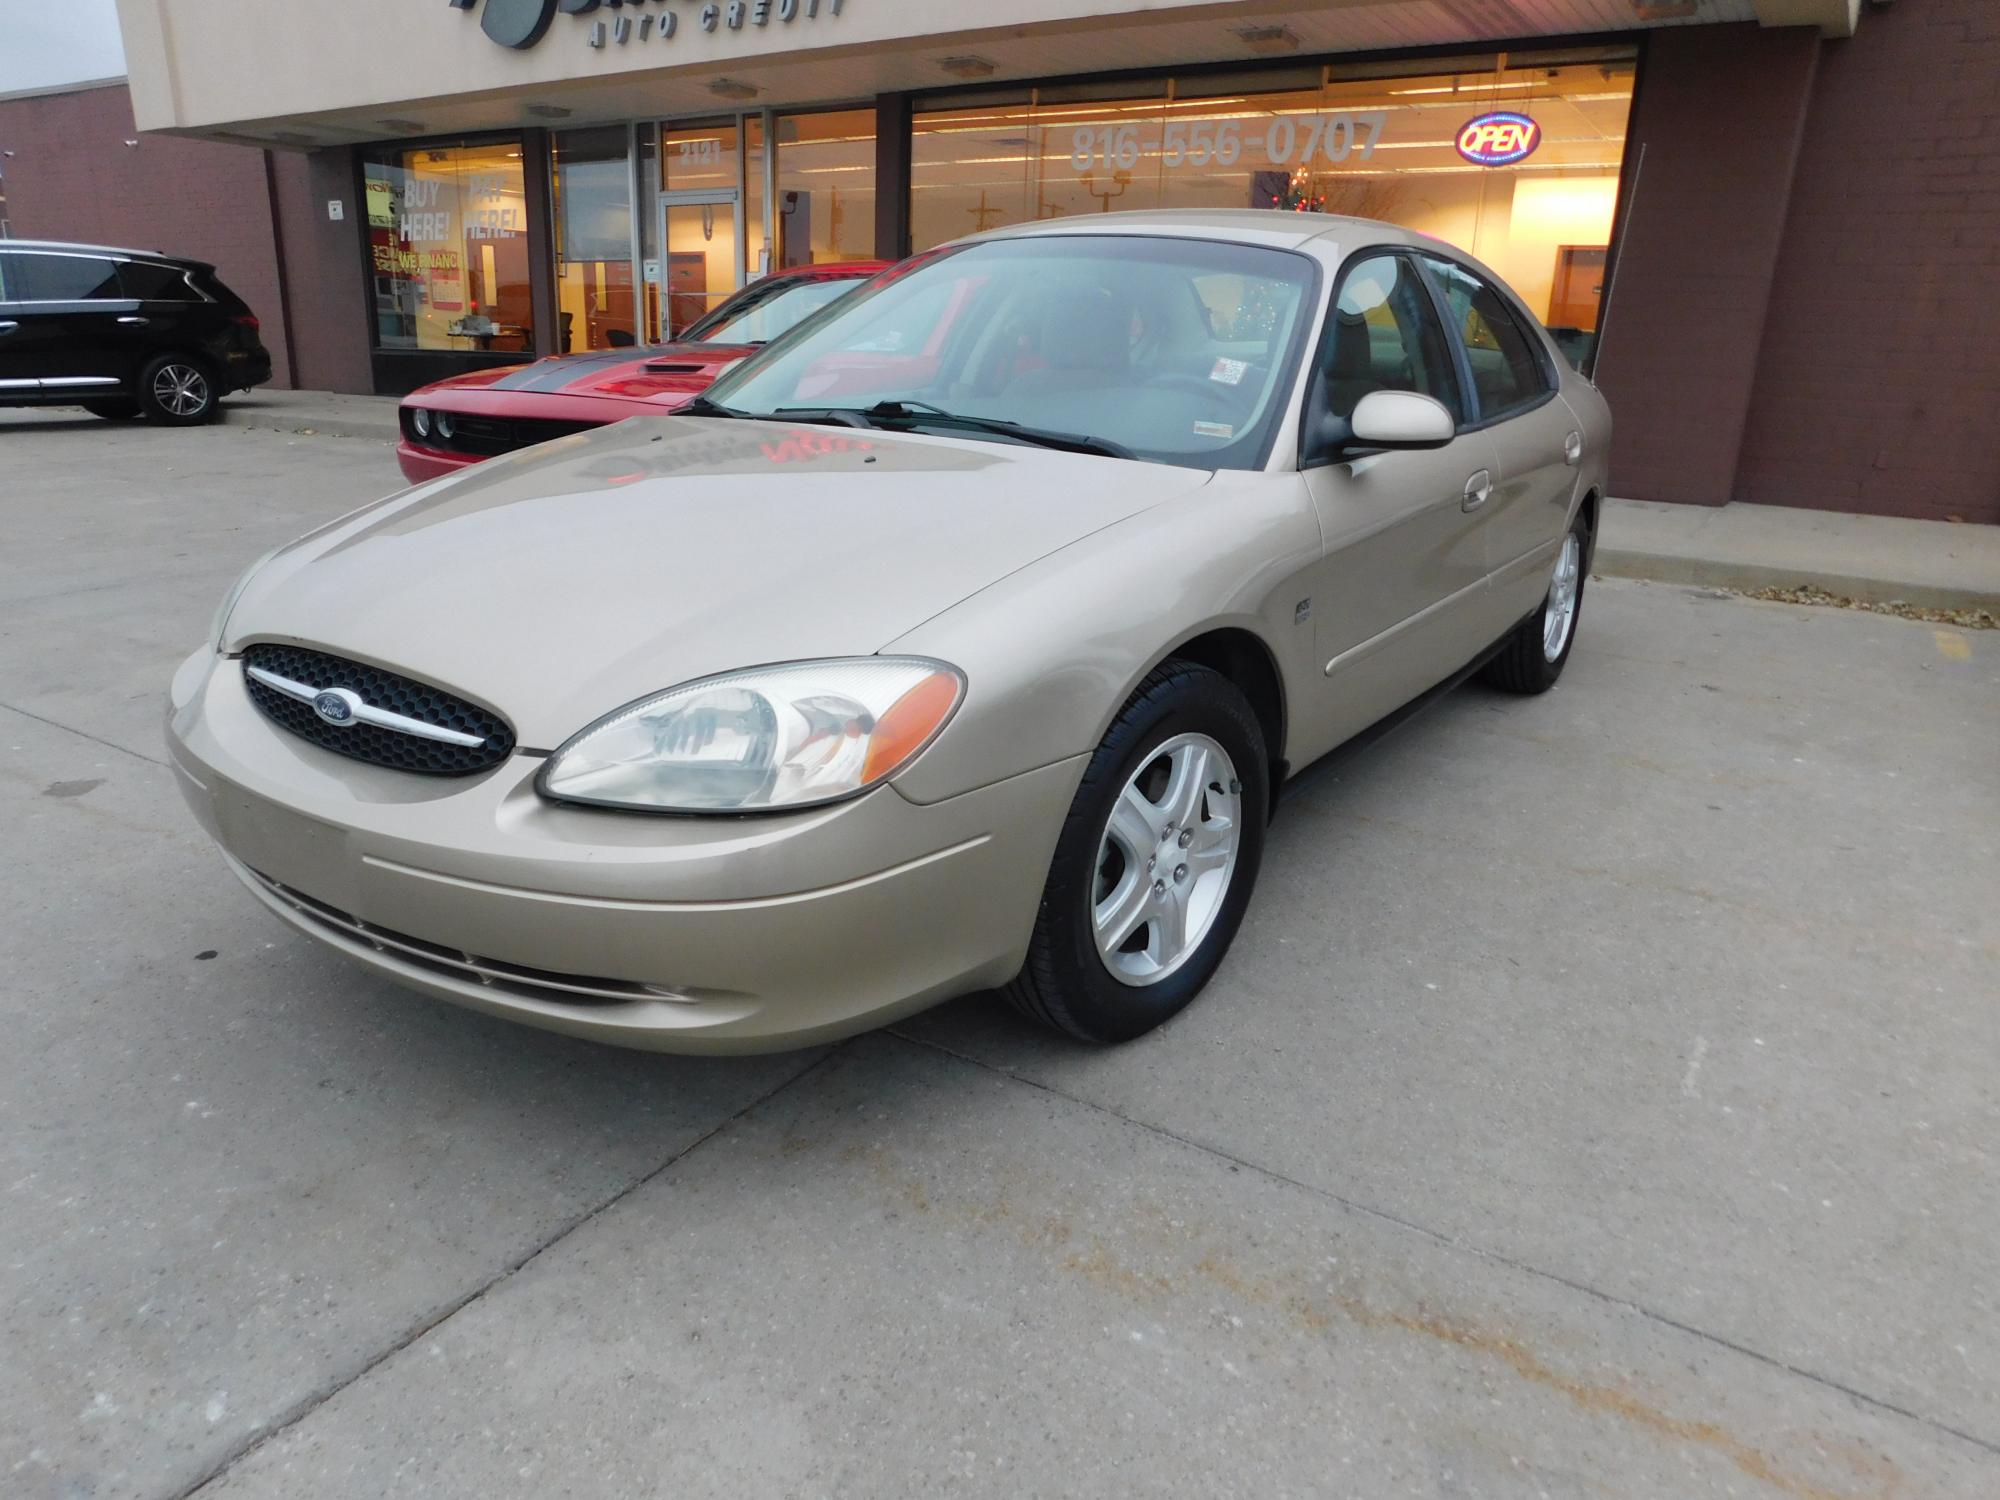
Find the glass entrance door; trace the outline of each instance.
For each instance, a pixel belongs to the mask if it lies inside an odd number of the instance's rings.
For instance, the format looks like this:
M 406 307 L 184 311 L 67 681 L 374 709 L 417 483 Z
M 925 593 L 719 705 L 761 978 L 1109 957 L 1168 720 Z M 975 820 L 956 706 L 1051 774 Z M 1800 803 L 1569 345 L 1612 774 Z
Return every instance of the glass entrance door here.
M 660 243 L 664 251 L 661 274 L 665 340 L 673 340 L 740 287 L 743 235 L 741 194 L 734 189 L 696 192 L 669 192 L 660 194 Z

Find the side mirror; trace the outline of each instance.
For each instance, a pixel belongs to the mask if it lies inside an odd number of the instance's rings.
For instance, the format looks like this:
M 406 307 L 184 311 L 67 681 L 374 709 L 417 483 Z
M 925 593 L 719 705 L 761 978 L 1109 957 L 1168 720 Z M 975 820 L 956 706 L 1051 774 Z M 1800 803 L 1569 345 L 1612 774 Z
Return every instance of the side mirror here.
M 1350 419 L 1348 447 L 1375 449 L 1435 449 L 1449 444 L 1456 435 L 1456 422 L 1450 411 L 1434 398 L 1414 392 L 1378 390 L 1361 397 Z

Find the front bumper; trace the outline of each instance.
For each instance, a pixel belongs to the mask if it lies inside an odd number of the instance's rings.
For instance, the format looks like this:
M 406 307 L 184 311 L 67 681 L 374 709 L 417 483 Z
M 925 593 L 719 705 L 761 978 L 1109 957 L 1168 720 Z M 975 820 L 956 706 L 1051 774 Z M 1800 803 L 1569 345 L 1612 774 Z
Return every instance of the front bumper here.
M 397 456 L 402 473 L 410 483 L 415 484 L 447 476 L 483 461 L 480 456 L 448 452 L 418 445 L 407 438 L 398 441 Z
M 1081 757 L 922 807 L 886 787 L 849 802 L 795 814 L 738 818 L 671 818 L 568 807 L 544 801 L 531 786 L 542 757 L 519 752 L 493 771 L 463 780 L 417 776 L 352 762 L 285 733 L 254 708 L 235 660 L 200 652 L 177 673 L 167 743 L 187 803 L 249 889 L 287 923 L 406 987 L 510 1019 L 617 1045 L 676 1052 L 750 1052 L 804 1046 L 880 1025 L 953 995 L 1005 983 L 1022 962 L 1057 833 L 1083 767 Z

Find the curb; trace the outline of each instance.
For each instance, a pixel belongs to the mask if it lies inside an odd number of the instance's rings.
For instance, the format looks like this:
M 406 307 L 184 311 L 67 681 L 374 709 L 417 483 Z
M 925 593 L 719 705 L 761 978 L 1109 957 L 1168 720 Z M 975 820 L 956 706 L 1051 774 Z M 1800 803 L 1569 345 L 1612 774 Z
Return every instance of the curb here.
M 223 426 L 297 434 L 370 439 L 392 443 L 398 440 L 399 433 L 395 425 L 374 420 L 328 416 L 303 417 L 296 413 L 232 410 L 224 406 Z
M 1593 561 L 1593 572 L 1606 576 L 1749 591 L 1761 589 L 1817 589 L 1838 597 L 1873 603 L 1901 603 L 1919 607 L 1945 610 L 1982 609 L 2000 614 L 2000 587 L 1991 590 L 1855 573 L 1614 548 L 1601 545 Z

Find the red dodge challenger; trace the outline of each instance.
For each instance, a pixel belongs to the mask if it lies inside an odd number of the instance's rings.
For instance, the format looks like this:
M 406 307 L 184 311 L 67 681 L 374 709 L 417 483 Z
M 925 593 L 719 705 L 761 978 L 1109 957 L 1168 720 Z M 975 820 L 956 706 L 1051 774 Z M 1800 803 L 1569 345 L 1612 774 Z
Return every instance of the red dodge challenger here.
M 656 415 L 678 409 L 711 384 L 725 369 L 888 266 L 888 262 L 851 262 L 800 267 L 765 276 L 726 300 L 670 344 L 548 357 L 531 364 L 477 371 L 427 385 L 401 402 L 398 456 L 403 473 L 413 483 L 433 479 L 500 454 L 637 415 Z

